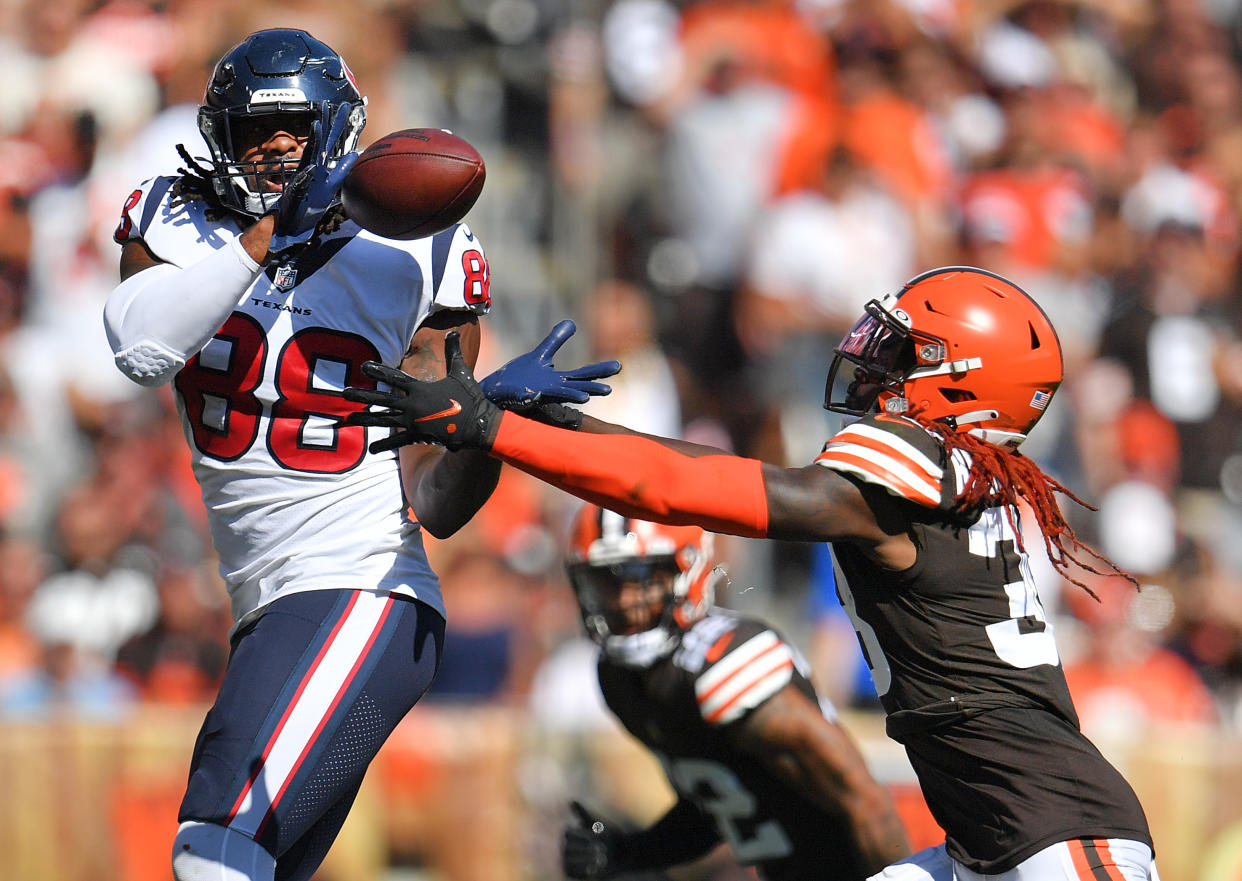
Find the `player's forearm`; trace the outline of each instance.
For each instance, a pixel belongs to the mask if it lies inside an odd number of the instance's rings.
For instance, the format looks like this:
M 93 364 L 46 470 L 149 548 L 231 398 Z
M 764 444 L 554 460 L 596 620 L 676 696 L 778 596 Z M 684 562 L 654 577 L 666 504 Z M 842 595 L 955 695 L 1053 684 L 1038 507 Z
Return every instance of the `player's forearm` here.
M 271 257 L 269 250 L 276 219 L 276 214 L 267 214 L 260 218 L 242 233 L 239 239 L 240 243 L 252 260 L 257 263 L 264 264 Z
M 407 500 L 422 527 L 437 538 L 446 538 L 454 534 L 472 518 L 491 495 L 498 481 L 500 462 L 478 451 L 461 451 L 454 453 L 431 447 L 407 447 L 402 453 L 403 482 L 407 489 Z
M 766 757 L 775 774 L 791 788 L 826 813 L 844 816 L 860 858 L 868 875 L 877 873 L 888 865 L 909 855 L 910 851 L 904 829 L 896 813 L 889 792 L 865 772 L 861 756 L 857 758 L 857 766 L 846 772 L 839 766 L 814 755 L 813 750 L 791 751 L 771 749 Z
M 716 448 L 681 440 L 651 435 L 636 431 L 628 427 L 604 421 L 583 413 L 582 423 L 578 430 L 585 433 L 619 435 L 648 438 L 670 449 L 691 457 L 697 457 L 709 455 L 728 455 L 727 451 Z
M 843 801 L 864 868 L 870 874 L 878 873 L 887 866 L 908 856 L 911 851 L 904 828 L 898 816 L 888 790 L 876 781 L 870 781 L 867 785 L 851 791 Z
M 703 856 L 720 842 L 719 835 L 711 821 L 689 801 L 682 798 L 665 815 L 648 829 L 624 837 L 623 863 L 627 870 L 641 870 L 662 869 L 680 865 Z
M 212 338 L 239 303 L 262 269 L 238 239 L 195 264 L 184 269 L 168 264 L 158 264 L 129 277 L 114 289 L 105 306 L 104 314 L 105 326 L 118 368 L 132 380 L 142 385 L 153 386 L 165 383 Z
M 777 773 L 812 803 L 829 813 L 843 813 L 868 874 L 874 874 L 893 862 L 908 855 L 910 851 L 903 827 L 898 819 L 888 790 L 868 774 L 862 755 L 850 747 L 847 755 L 842 755 L 837 745 L 813 745 L 808 741 L 803 748 L 774 752 L 776 765 L 785 765 Z
M 910 852 L 904 832 L 887 790 L 872 777 L 859 750 L 843 728 L 825 718 L 818 704 L 790 684 L 758 707 L 733 734 L 738 747 L 766 765 L 776 778 L 826 814 L 845 817 L 859 856 L 870 876 Z
M 761 462 L 698 447 L 709 454 L 694 455 L 672 448 L 667 440 L 633 434 L 598 434 L 567 431 L 504 413 L 491 448 L 492 455 L 574 495 L 629 516 L 679 525 L 696 524 L 711 531 L 763 538 L 768 524 L 767 504 Z

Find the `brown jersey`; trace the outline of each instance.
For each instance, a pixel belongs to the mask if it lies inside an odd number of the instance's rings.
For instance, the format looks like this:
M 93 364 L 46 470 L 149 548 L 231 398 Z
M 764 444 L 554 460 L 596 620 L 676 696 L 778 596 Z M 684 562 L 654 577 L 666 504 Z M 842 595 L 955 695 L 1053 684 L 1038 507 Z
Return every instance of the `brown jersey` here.
M 598 675 L 605 701 L 624 726 L 659 758 L 678 796 L 694 803 L 713 823 L 720 838 L 729 843 L 737 861 L 754 866 L 767 881 L 804 881 L 815 877 L 859 881 L 867 877 L 843 816 L 824 811 L 774 776 L 759 760 L 735 747 L 733 734 L 748 715 L 783 688 L 792 686 L 817 701 L 802 658 L 780 635 L 757 620 L 715 610 L 685 633 L 677 650 L 643 667 L 623 665 L 602 656 Z
M 1152 844 L 1143 811 L 1130 786 L 1080 731 L 1053 637 L 1025 554 L 1018 551 L 1010 519 L 1001 507 L 984 511 L 969 525 L 948 514 L 969 463 L 960 453 L 948 458 L 939 440 L 912 420 L 885 416 L 864 418 L 833 437 L 817 461 L 854 479 L 878 486 L 907 502 L 918 560 L 904 572 L 882 568 L 849 543 L 834 543 L 840 598 L 856 629 L 887 717 L 888 733 L 905 746 L 931 811 L 946 833 L 949 854 L 974 871 L 991 874 L 1008 870 L 1029 855 L 1057 841 L 1081 837 L 1128 838 Z

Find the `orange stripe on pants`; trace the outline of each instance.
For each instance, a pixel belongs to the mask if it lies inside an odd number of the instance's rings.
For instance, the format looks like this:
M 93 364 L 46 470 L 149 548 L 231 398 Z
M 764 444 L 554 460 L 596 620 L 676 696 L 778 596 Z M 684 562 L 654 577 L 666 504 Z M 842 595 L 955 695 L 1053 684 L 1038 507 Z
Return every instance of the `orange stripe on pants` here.
M 1107 839 L 1078 839 L 1067 842 L 1078 878 L 1082 881 L 1125 881 L 1124 877 L 1117 868 L 1108 848 Z

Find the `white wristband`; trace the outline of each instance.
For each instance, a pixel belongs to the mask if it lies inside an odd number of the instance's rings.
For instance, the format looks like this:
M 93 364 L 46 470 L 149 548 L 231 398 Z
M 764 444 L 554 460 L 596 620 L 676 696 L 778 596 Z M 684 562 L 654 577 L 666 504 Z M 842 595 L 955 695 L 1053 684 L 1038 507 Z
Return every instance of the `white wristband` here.
M 132 381 L 148 386 L 165 384 L 220 328 L 253 283 L 262 267 L 251 258 L 238 238 L 201 261 L 185 268 L 162 263 L 141 271 L 118 285 L 110 295 L 104 309 L 105 328 L 118 366 Z

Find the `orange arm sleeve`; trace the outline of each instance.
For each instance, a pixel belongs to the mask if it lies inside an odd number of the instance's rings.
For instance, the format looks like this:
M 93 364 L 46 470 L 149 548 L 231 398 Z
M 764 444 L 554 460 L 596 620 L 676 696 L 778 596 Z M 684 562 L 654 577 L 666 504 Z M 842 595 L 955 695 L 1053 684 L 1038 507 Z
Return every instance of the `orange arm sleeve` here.
M 769 516 L 761 461 L 724 454 L 692 457 L 671 449 L 650 438 L 632 435 L 580 433 L 552 427 L 504 412 L 490 454 L 562 490 L 627 516 L 677 525 L 697 525 L 711 531 L 758 538 L 766 536 Z

